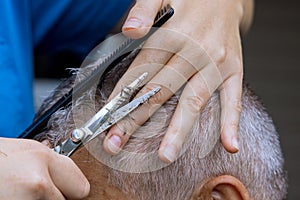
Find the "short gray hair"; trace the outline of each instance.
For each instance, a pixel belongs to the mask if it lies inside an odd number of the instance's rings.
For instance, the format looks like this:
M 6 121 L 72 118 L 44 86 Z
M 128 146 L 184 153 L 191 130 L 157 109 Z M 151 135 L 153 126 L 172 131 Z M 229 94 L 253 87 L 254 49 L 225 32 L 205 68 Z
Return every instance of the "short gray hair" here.
M 225 151 L 220 141 L 220 101 L 218 93 L 214 93 L 202 111 L 191 132 L 191 139 L 182 155 L 173 163 L 157 170 L 140 173 L 133 173 L 110 169 L 110 180 L 112 184 L 142 200 L 151 200 L 155 199 L 164 200 L 180 200 L 189 199 L 196 188 L 202 184 L 204 180 L 221 175 L 231 175 L 239 179 L 247 188 L 252 199 L 277 200 L 286 198 L 287 189 L 287 176 L 284 167 L 284 161 L 280 146 L 278 135 L 271 119 L 257 97 L 248 87 L 244 85 L 242 99 L 242 109 L 239 127 L 239 153 L 231 154 Z M 147 138 L 133 136 L 125 146 L 124 152 L 150 152 L 157 150 L 177 104 L 177 99 L 174 95 L 145 125 L 137 131 L 147 133 L 155 133 L 153 137 Z M 85 99 L 79 98 L 74 105 L 58 111 L 51 117 L 48 126 L 48 130 L 40 134 L 36 139 L 39 140 L 48 139 L 53 146 L 68 136 L 71 130 L 75 127 L 73 113 L 74 109 L 83 109 L 85 114 L 81 116 L 83 122 L 90 117 L 95 110 L 91 111 L 85 106 L 90 103 Z M 113 71 L 98 87 L 96 94 L 98 104 L 95 109 L 101 107 L 118 79 L 127 68 L 123 67 Z M 58 98 L 63 95 L 65 90 L 73 86 L 74 78 L 66 81 L 45 101 L 37 116 L 41 114 Z M 120 154 L 119 161 L 127 164 L 129 168 L 138 164 L 134 156 L 127 156 Z M 209 148 L 213 146 L 206 156 L 201 155 L 205 148 Z M 96 98 L 92 95 L 88 95 L 91 102 Z M 162 126 L 158 124 L 161 119 L 165 122 Z M 218 138 L 214 141 L 210 138 Z

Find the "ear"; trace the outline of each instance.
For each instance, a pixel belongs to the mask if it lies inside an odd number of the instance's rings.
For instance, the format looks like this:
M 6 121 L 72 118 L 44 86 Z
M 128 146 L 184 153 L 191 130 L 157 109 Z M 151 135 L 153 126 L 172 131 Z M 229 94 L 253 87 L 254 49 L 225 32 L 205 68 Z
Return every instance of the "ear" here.
M 197 199 L 209 200 L 213 199 L 216 200 L 250 200 L 249 194 L 243 183 L 241 181 L 234 177 L 229 175 L 223 175 L 213 178 L 209 179 L 204 185 L 202 185 L 198 188 L 196 190 L 193 195 L 192 199 L 196 200 Z

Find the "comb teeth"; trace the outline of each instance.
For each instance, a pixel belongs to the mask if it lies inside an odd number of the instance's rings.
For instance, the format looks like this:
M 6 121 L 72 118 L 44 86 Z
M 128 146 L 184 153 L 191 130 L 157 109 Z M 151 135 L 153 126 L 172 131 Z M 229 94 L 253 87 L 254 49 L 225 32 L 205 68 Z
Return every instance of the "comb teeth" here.
M 97 80 L 98 77 L 101 77 L 104 72 L 103 68 L 109 68 L 109 65 L 112 64 L 112 61 L 123 55 L 123 57 L 127 53 L 132 51 L 135 49 L 145 41 L 149 36 L 153 34 L 152 29 L 152 33 L 148 33 L 148 37 L 147 35 L 143 38 L 136 40 L 128 38 L 116 49 L 108 56 L 103 60 L 101 64 L 95 68 L 91 74 L 91 75 L 74 87 L 74 89 L 73 96 L 75 91 L 76 94 L 78 89 L 81 93 L 82 91 L 87 89 L 84 88 L 91 87 L 91 83 L 95 83 L 93 81 Z M 172 7 L 168 4 L 164 7 L 164 8 L 160 10 L 155 18 L 154 22 L 153 27 L 159 27 L 162 25 L 173 15 L 174 11 Z
M 168 4 L 160 10 L 156 16 L 154 22 L 156 22 L 171 9 L 173 10 L 169 4 Z
M 93 69 L 93 70 L 88 77 L 85 77 L 85 79 L 80 81 L 74 88 L 73 91 L 73 95 L 79 94 L 83 92 L 89 88 L 94 84 L 99 81 L 99 77 L 101 77 L 105 71 L 112 63 L 115 60 L 119 57 L 123 55 L 123 54 L 126 55 L 126 51 L 125 53 L 124 51 L 128 45 L 134 41 L 131 39 L 126 39 L 121 45 L 110 54 L 106 57 L 104 59 L 100 64 L 96 64 L 95 69 Z M 91 65 L 95 64 L 96 63 L 91 63 Z
M 54 113 L 59 109 L 69 104 L 72 100 L 73 96 L 80 95 L 93 85 L 95 81 L 100 80 L 105 71 L 111 67 L 117 59 L 121 58 L 120 62 L 127 54 L 136 49 L 139 49 L 146 39 L 147 39 L 158 29 L 152 29 L 146 36 L 140 39 L 135 40 L 131 39 L 127 39 L 115 50 L 108 56 L 104 58 L 100 64 L 95 61 L 92 62 L 86 61 L 82 62 L 82 66 L 86 66 L 96 64 L 95 68 L 88 77 L 85 78 L 77 84 L 63 96 L 52 105 L 49 109 L 45 111 L 43 115 L 38 118 L 25 130 L 21 134 L 18 138 L 24 138 L 31 139 L 35 137 L 42 129 L 44 129 L 50 117 Z M 153 27 L 160 27 L 174 14 L 174 10 L 172 9 L 170 5 L 167 5 L 158 13 L 154 21 Z

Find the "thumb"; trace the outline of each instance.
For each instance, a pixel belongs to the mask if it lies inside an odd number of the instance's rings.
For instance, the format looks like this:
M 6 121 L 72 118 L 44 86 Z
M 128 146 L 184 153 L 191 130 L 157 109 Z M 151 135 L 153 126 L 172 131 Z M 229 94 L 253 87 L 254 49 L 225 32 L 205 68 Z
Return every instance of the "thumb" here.
M 122 29 L 123 34 L 130 38 L 137 39 L 142 37 L 147 34 L 151 27 L 153 23 L 157 13 L 160 9 L 162 5 L 162 0 L 137 0 L 135 5 L 134 6 L 130 11 L 126 21 L 125 22 Z

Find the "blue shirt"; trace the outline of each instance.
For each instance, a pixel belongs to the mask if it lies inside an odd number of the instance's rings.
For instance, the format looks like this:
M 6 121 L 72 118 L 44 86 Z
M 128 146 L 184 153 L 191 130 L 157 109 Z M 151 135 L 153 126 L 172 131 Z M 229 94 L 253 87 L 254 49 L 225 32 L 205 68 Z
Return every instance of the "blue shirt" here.
M 33 70 L 33 51 L 34 47 L 39 46 L 39 50 L 47 52 L 57 52 L 61 50 L 69 49 L 84 56 L 95 46 L 97 42 L 107 34 L 116 24 L 128 9 L 133 0 L 59 0 L 55 1 L 47 0 L 1 0 L 0 3 L 0 137 L 16 137 L 31 123 L 34 116 L 33 97 L 32 92 Z

